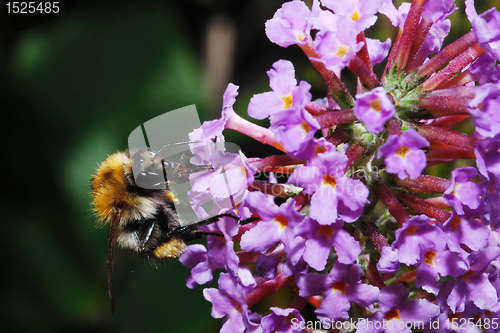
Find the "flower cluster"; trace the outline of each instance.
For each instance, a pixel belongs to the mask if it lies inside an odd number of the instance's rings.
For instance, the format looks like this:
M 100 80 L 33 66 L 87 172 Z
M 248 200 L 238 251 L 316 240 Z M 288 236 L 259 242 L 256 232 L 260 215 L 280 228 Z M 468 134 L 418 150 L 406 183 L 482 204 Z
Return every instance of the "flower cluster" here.
M 270 119 L 270 128 L 261 127 L 238 116 L 233 109 L 239 88 L 230 83 L 225 93 L 221 118 L 204 124 L 191 135 L 192 141 L 216 144 L 224 141 L 223 129 L 233 129 L 279 150 L 281 154 L 260 158 L 248 158 L 241 152 L 220 172 L 206 171 L 202 177 L 193 178 L 192 202 L 202 211 L 201 204 L 212 198 L 217 203 L 209 214 L 227 213 L 232 203 L 239 221 L 224 216 L 219 222 L 204 227 L 209 234 L 207 245 L 189 245 L 180 259 L 191 270 L 188 287 L 212 282 L 214 271 L 219 270 L 218 287 L 204 289 L 204 297 L 213 304 L 212 316 L 225 319 L 221 332 L 297 332 L 307 327 L 301 312 L 308 302 L 315 307 L 316 318 L 324 323 L 365 318 L 373 325 L 356 325 L 357 332 L 411 332 L 413 328 L 426 332 L 480 331 L 481 327 L 487 332 L 500 331 L 500 94 L 500 13 L 495 8 L 478 15 L 473 0 L 466 0 L 465 11 L 473 29 L 443 48 L 443 41 L 450 30 L 449 16 L 457 9 L 453 0 L 414 0 L 397 8 L 388 0 L 313 0 L 311 8 L 299 0 L 284 3 L 266 23 L 265 30 L 270 41 L 284 47 L 299 46 L 324 80 L 327 94 L 313 101 L 309 83 L 296 80 L 293 63 L 286 60 L 277 60 L 268 72 L 270 91 L 254 95 L 248 106 L 248 114 L 255 119 Z M 256 303 L 285 287 L 296 295 L 287 308 L 271 307 L 266 315 L 254 312 Z M 383 14 L 399 30 L 393 42 L 367 38 L 364 34 Z M 454 169 L 448 179 L 422 173 L 426 167 L 459 160 L 468 161 L 468 166 Z M 358 79 L 357 92 L 353 94 L 340 79 L 341 71 L 350 70 Z M 461 133 L 451 127 L 467 118 L 471 118 L 475 128 L 473 135 Z M 387 61 L 381 77 L 375 74 L 372 66 Z M 230 191 L 221 191 L 222 177 L 227 177 Z

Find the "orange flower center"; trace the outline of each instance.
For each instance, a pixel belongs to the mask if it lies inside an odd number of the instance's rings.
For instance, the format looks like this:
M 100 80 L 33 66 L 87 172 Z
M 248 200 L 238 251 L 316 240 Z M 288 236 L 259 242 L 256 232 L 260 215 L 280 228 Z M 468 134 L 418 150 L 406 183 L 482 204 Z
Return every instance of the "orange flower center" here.
M 335 55 L 341 58 L 344 58 L 347 54 L 349 52 L 349 48 L 345 46 L 341 45 L 340 45 L 338 49 L 336 54 Z
M 337 290 L 344 294 L 347 286 L 348 285 L 344 282 L 335 282 L 333 286 L 333 288 L 335 291 Z
M 370 102 L 370 106 L 374 111 L 379 112 L 382 110 L 381 103 L 382 103 L 380 99 L 378 98 Z
M 293 102 L 293 98 L 292 94 L 289 95 L 282 98 L 285 104 L 284 108 L 286 109 L 291 107 L 289 106 L 291 106 Z
M 407 235 L 412 235 L 412 236 L 416 234 L 416 230 L 419 228 L 416 226 L 412 226 L 408 228 L 407 229 L 405 232 Z
M 397 150 L 396 154 L 397 154 L 404 158 L 406 155 L 410 150 L 410 149 L 405 146 L 402 146 Z
M 428 265 L 433 265 L 433 259 L 437 254 L 438 253 L 428 250 L 425 255 L 425 263 L 430 264 Z
M 462 223 L 462 220 L 457 216 L 455 216 L 452 220 L 450 224 L 450 228 L 454 231 L 456 232 L 458 230 L 458 226 Z
M 325 185 L 329 185 L 333 187 L 334 189 L 336 185 L 336 181 L 334 177 L 327 175 L 325 175 L 324 178 L 324 183 Z
M 275 218 L 275 221 L 279 222 L 281 224 L 281 228 L 285 228 L 288 224 L 288 222 L 286 218 L 281 215 L 279 215 L 279 216 Z
M 386 313 L 385 318 L 388 321 L 395 318 L 399 320 L 400 318 L 399 314 L 399 310 L 395 309 L 393 309 Z
M 464 281 L 467 282 L 468 282 L 468 278 L 475 273 L 472 269 L 468 271 L 464 276 Z
M 315 151 L 315 156 L 316 156 L 323 153 L 327 151 L 327 148 L 323 146 L 316 146 Z
M 305 133 L 309 133 L 309 132 L 311 129 L 309 125 L 306 121 L 303 121 L 301 125 L 300 126 L 301 129 L 305 131 Z
M 321 225 L 317 233 L 320 235 L 322 234 L 326 234 L 329 238 L 333 234 L 333 230 L 334 231 L 332 227 L 325 225 Z

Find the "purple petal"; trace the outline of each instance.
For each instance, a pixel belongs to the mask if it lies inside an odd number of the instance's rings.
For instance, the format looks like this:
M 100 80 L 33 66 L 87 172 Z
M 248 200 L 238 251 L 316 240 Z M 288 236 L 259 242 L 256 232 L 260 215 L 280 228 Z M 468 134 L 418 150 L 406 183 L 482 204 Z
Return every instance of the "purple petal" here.
M 299 296 L 307 298 L 313 296 L 323 295 L 332 287 L 334 282 L 330 276 L 325 274 L 311 273 L 299 277 L 297 284 L 299 288 Z
M 325 235 L 321 236 L 317 236 L 313 238 L 307 239 L 306 244 L 306 248 L 303 257 L 306 262 L 313 268 L 319 271 L 323 270 L 325 268 L 330 251 L 332 247 L 331 240 Z
M 365 284 L 359 283 L 351 286 L 346 290 L 346 295 L 348 300 L 362 306 L 367 307 L 373 303 L 379 301 L 380 291 L 377 287 Z
M 321 190 L 313 195 L 311 200 L 310 213 L 310 217 L 317 221 L 321 224 L 326 225 L 330 224 L 336 220 L 338 216 L 337 207 L 337 197 L 331 188 L 331 186 L 321 186 Z
M 234 303 L 225 295 L 221 293 L 221 291 L 215 288 L 205 288 L 203 292 L 205 299 L 212 303 L 212 309 L 211 313 L 212 317 L 217 318 L 223 318 L 226 314 L 231 312 L 234 308 Z
M 247 251 L 254 251 L 263 253 L 280 241 L 282 231 L 280 223 L 276 222 L 263 222 L 261 221 L 255 226 L 251 229 L 245 232 L 241 238 L 240 246 Z
M 381 291 L 380 300 L 380 308 L 383 313 L 386 313 L 395 308 L 401 307 L 404 302 L 408 299 L 409 294 L 409 290 L 401 284 L 396 284 L 398 285 L 393 285 L 384 287 Z
M 289 1 L 291 2 L 284 3 L 281 8 L 277 10 L 272 19 L 268 20 L 265 25 L 266 34 L 270 41 L 283 47 L 287 47 L 294 44 L 304 44 L 310 31 L 310 26 L 309 17 L 311 14 L 309 9 L 302 1 Z
M 276 93 L 281 96 L 285 96 L 291 94 L 293 89 L 297 84 L 295 77 L 295 73 L 293 64 L 289 61 L 285 60 L 279 60 L 273 64 L 273 69 L 269 70 L 267 73 L 270 79 L 270 86 L 272 90 Z
M 274 113 L 278 111 L 283 110 L 285 105 L 284 99 L 274 92 L 265 92 L 263 93 L 254 95 L 251 99 L 248 106 L 248 113 L 252 118 L 257 119 L 263 119 L 268 117 Z
M 385 42 L 382 42 L 377 39 L 366 38 L 367 45 L 370 58 L 372 65 L 378 64 L 384 61 L 388 54 L 389 50 L 392 46 L 392 42 L 390 38 L 387 38 Z
M 378 263 L 377 262 L 377 267 L 381 273 L 390 273 L 395 272 L 399 270 L 399 266 L 398 255 L 397 249 L 391 250 L 393 249 L 389 246 L 384 246 L 381 253 L 381 257 Z
M 229 313 L 227 318 L 222 327 L 220 331 L 220 333 L 241 333 L 245 332 L 246 327 L 243 316 L 241 312 L 242 311 L 234 311 L 230 313 Z
M 497 291 L 491 283 L 488 278 L 487 274 L 475 274 L 468 279 L 468 288 L 469 294 L 468 296 L 474 303 L 478 308 L 483 309 L 489 310 L 494 305 L 498 302 L 498 298 Z
M 434 266 L 426 264 L 421 264 L 417 269 L 417 276 L 415 280 L 415 287 L 419 288 L 421 287 L 426 291 L 433 294 L 437 295 L 439 292 L 439 285 L 438 283 L 439 277 L 437 269 Z
M 400 312 L 399 312 L 401 319 L 406 322 L 414 322 L 423 321 L 425 325 L 433 318 L 439 315 L 440 311 L 438 306 L 424 299 L 415 299 L 405 302 L 400 308 Z
M 323 299 L 319 307 L 315 311 L 315 312 L 320 320 L 345 320 L 349 318 L 348 311 L 351 306 L 350 302 L 344 294 L 339 290 L 331 290 Z
M 338 262 L 346 264 L 350 264 L 354 262 L 361 252 L 361 248 L 359 242 L 351 235 L 346 231 L 342 229 L 338 229 L 334 234 L 332 240 L 333 245 L 337 253 L 338 257 Z

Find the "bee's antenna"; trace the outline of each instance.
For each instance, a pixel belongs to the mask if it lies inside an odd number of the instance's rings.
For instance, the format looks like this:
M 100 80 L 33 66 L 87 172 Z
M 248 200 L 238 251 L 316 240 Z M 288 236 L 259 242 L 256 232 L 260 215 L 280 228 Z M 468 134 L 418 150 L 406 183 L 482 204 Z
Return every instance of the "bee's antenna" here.
M 112 314 L 114 315 L 115 307 L 115 301 L 113 293 L 113 264 L 114 250 L 116 241 L 119 222 L 121 218 L 121 214 L 120 209 L 116 209 L 118 210 L 116 215 L 111 222 L 109 233 L 108 246 L 108 258 L 107 263 L 108 269 L 107 273 L 108 285 L 108 293 L 110 298 Z
M 200 143 L 202 141 L 183 141 L 185 142 L 180 142 L 168 144 L 165 145 L 156 152 L 154 157 L 156 157 L 160 154 L 163 149 L 167 147 L 179 145 L 184 144 L 196 143 Z

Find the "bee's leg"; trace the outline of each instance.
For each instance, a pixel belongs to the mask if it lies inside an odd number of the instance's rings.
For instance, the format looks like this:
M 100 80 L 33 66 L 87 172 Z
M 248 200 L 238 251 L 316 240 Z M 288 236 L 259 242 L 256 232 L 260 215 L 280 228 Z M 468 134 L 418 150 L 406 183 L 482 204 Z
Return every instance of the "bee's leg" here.
M 221 214 L 208 218 L 204 220 L 199 221 L 194 225 L 201 226 L 216 222 L 222 217 L 230 217 L 238 221 L 239 221 L 239 219 L 238 217 L 228 213 L 224 213 L 226 214 Z
M 203 230 L 198 229 L 191 231 L 190 236 L 194 238 L 192 240 L 198 239 L 202 238 L 206 236 L 211 236 L 224 237 L 224 235 L 220 233 L 211 232 L 207 232 Z
M 197 229 L 197 227 L 210 224 L 218 221 L 222 217 L 231 217 L 239 221 L 239 218 L 233 215 L 227 213 L 218 215 L 205 219 L 193 224 L 182 227 L 171 232 L 171 235 L 175 237 L 175 234 L 180 234 L 182 233 L 190 235 L 189 239 L 185 239 L 188 241 L 195 240 L 209 235 L 223 237 L 222 233 L 218 233 L 208 232 L 203 230 Z
M 142 251 L 146 250 L 145 249 L 146 244 L 149 240 L 153 230 L 155 226 L 155 225 L 154 221 L 148 229 L 146 233 L 140 249 Z

